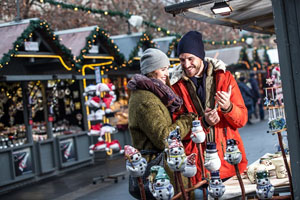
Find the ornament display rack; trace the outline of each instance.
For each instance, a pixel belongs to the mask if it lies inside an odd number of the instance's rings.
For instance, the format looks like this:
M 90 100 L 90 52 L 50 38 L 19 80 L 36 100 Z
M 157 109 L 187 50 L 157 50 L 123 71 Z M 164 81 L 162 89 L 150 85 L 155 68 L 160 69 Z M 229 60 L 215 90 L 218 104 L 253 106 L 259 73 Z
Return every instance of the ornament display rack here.
M 286 120 L 285 116 L 283 99 L 282 94 L 282 88 L 281 83 L 278 76 L 277 78 L 276 76 L 277 82 L 274 86 L 264 88 L 265 90 L 264 106 L 267 111 L 268 111 L 269 117 L 268 126 L 269 124 L 269 129 L 268 133 L 275 134 L 277 135 L 279 144 L 283 159 L 285 168 L 287 172 L 289 181 L 289 185 L 291 194 L 290 198 L 294 199 L 293 195 L 293 191 L 292 178 L 291 171 L 288 162 L 285 149 L 283 143 L 282 132 L 287 132 L 286 124 Z M 271 79 L 267 79 L 267 84 L 271 85 L 273 83 L 274 79 L 274 77 L 272 82 Z
M 125 173 L 109 174 L 109 169 L 107 165 L 109 161 L 109 157 L 113 157 L 113 151 L 114 150 L 110 149 L 109 150 L 105 150 L 106 154 L 105 158 L 100 160 L 100 161 L 104 161 L 106 171 L 106 175 L 103 175 L 103 174 L 93 178 L 92 183 L 95 184 L 99 181 L 104 182 L 105 179 L 113 179 L 115 183 L 118 183 L 118 178 L 125 179 Z M 82 76 L 85 77 L 86 75 L 86 69 L 94 70 L 96 79 L 99 79 L 96 82 L 101 83 L 106 83 L 107 81 L 108 80 L 103 77 L 105 71 L 101 70 L 95 70 L 95 67 L 90 65 L 85 65 L 82 69 Z M 91 123 L 98 123 L 109 124 L 109 119 L 105 117 L 105 113 L 102 119 L 101 120 L 97 120 L 93 122 L 89 120 L 88 121 L 88 129 L 91 130 Z M 106 143 L 110 143 L 112 142 L 111 137 L 111 133 L 109 132 L 105 132 L 105 138 L 104 142 Z M 83 80 L 83 85 L 84 91 L 87 86 L 87 81 L 84 77 Z M 87 116 L 89 116 L 91 108 L 88 107 L 90 106 L 86 106 L 86 110 Z M 104 97 L 104 92 L 100 92 L 100 99 Z M 88 95 L 87 94 L 85 97 L 85 101 L 86 103 L 89 99 Z M 104 106 L 100 106 L 104 114 L 105 110 Z M 93 83 L 94 85 L 95 81 L 94 80 L 91 84 Z M 95 143 L 95 142 L 92 138 L 92 142 Z M 101 64 L 97 65 L 101 67 Z M 96 92 L 95 94 L 92 95 L 96 95 Z

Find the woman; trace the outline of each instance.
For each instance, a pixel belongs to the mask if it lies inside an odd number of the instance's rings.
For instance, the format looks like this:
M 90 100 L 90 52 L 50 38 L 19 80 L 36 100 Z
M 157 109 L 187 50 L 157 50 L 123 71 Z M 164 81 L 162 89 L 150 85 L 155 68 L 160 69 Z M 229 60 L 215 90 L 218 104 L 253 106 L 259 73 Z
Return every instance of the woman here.
M 157 152 L 162 152 L 166 146 L 166 139 L 171 131 L 175 130 L 179 125 L 181 138 L 183 138 L 188 134 L 192 127 L 193 115 L 191 114 L 185 114 L 181 116 L 173 123 L 172 121 L 171 114 L 182 106 L 182 99 L 176 95 L 170 87 L 168 70 L 170 63 L 168 58 L 161 50 L 150 48 L 143 52 L 140 63 L 141 74 L 133 76 L 132 80 L 128 82 L 128 88 L 131 92 L 129 102 L 129 128 L 132 138 L 133 146 L 141 151 L 142 150 L 149 150 Z M 173 183 L 172 179 L 172 173 L 166 166 L 165 168 Z M 148 162 L 156 156 L 145 155 Z

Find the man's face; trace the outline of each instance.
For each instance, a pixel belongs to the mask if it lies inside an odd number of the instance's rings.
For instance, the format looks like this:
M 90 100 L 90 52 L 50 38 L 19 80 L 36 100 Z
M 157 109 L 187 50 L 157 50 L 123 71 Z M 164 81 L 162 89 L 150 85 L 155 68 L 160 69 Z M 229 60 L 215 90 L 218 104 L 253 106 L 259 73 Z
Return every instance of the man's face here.
M 182 67 L 185 72 L 185 74 L 189 77 L 200 76 L 203 70 L 204 66 L 203 60 L 198 57 L 192 54 L 188 53 L 183 53 L 179 55 L 180 62 Z

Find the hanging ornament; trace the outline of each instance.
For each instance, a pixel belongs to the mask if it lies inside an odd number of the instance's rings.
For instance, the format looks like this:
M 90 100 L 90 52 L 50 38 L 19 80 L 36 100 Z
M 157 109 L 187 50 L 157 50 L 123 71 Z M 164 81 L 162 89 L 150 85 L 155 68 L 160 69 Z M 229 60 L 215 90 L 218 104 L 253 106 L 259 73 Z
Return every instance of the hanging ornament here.
M 242 155 L 239 149 L 238 148 L 236 140 L 232 139 L 228 139 L 226 143 L 227 143 L 226 151 L 224 159 L 225 160 L 232 165 L 235 165 L 240 163 L 242 159 Z
M 157 174 L 154 179 L 154 183 L 152 184 L 152 188 L 150 188 L 150 190 L 153 196 L 158 200 L 170 200 L 174 195 L 174 189 L 171 183 L 170 184 L 170 179 L 166 172 L 164 168 L 159 166 Z M 151 169 L 154 169 L 152 168 L 157 166 L 155 166 L 151 167 Z
M 259 199 L 271 199 L 274 193 L 274 187 L 270 182 L 268 177 L 267 176 L 267 171 L 263 170 L 261 171 L 257 171 L 256 174 L 257 187 L 256 188 L 256 193 Z
M 124 148 L 125 152 L 126 164 L 126 168 L 132 177 L 141 177 L 145 172 L 147 166 L 147 162 L 145 158 L 143 158 L 141 154 L 138 150 L 133 147 L 129 145 L 125 145 Z
M 218 155 L 218 153 L 216 147 L 216 143 L 212 142 L 208 143 L 207 144 L 206 153 L 205 157 L 205 161 L 204 164 L 205 168 L 212 172 L 212 171 L 216 171 L 220 169 L 221 165 L 221 161 Z
M 209 195 L 213 198 L 218 198 L 222 197 L 225 192 L 225 185 L 223 185 L 222 180 L 221 180 L 219 175 L 219 171 L 214 171 L 216 172 L 211 172 L 211 179 L 209 183 L 208 190 Z
M 194 143 L 203 143 L 205 140 L 206 135 L 201 125 L 200 120 L 195 120 L 192 122 L 193 126 L 192 129 L 191 138 Z
M 197 154 L 193 153 L 188 156 L 187 155 L 187 160 L 186 167 L 185 167 L 183 172 L 182 175 L 186 177 L 191 177 L 195 176 L 197 172 L 196 161 L 196 155 Z

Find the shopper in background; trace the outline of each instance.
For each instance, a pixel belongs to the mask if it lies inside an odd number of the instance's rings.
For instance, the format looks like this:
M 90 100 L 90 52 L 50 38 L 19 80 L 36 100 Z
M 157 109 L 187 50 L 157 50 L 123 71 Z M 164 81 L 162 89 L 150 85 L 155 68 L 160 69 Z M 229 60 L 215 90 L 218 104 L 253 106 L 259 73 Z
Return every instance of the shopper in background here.
M 254 113 L 257 119 L 257 110 L 256 108 L 258 105 L 259 111 L 260 120 L 264 120 L 264 116 L 263 103 L 261 99 L 261 97 L 259 85 L 257 79 L 257 75 L 254 73 L 250 73 L 250 77 L 249 82 L 251 85 L 253 97 L 253 105 Z
M 243 99 L 248 111 L 248 124 L 252 124 L 251 120 L 250 122 L 251 116 L 254 112 L 254 106 L 253 108 L 254 102 L 254 100 L 253 95 L 251 90 L 252 89 L 248 87 L 246 83 L 247 83 L 246 78 L 242 76 L 239 79 L 238 85 L 240 89 Z

